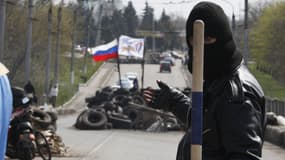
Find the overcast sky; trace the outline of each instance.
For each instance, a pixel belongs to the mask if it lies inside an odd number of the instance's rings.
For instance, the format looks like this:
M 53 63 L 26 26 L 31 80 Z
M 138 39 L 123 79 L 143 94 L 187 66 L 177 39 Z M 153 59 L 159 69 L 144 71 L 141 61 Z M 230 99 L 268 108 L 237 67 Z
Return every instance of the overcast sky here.
M 204 1 L 206 0 L 114 0 L 117 1 L 121 1 L 125 7 L 128 3 L 128 1 L 132 1 L 138 15 L 141 16 L 143 12 L 143 8 L 145 7 L 145 2 L 147 1 L 151 7 L 153 7 L 155 12 L 155 16 L 158 20 L 161 14 L 163 9 L 165 9 L 165 10 L 168 15 L 172 14 L 179 15 L 185 18 L 189 15 L 190 12 L 194 5 L 198 3 L 199 2 Z M 244 15 L 244 4 L 245 0 L 207 0 L 205 1 L 210 1 L 219 4 L 224 10 L 226 14 L 227 14 L 230 18 L 234 12 L 236 19 L 243 19 Z M 274 2 L 281 1 L 285 1 L 285 0 L 248 0 L 251 6 L 252 5 L 256 5 L 259 3 Z M 64 0 L 66 2 L 75 1 L 77 0 Z M 54 0 L 54 2 L 61 1 L 59 0 Z M 94 0 L 90 0 L 88 1 L 92 1 Z
M 190 12 L 194 5 L 201 1 L 206 1 L 204 0 L 147 0 L 150 6 L 154 8 L 156 18 L 159 18 L 161 14 L 163 9 L 165 9 L 166 13 L 169 14 L 173 13 L 177 15 L 179 15 L 186 18 Z M 209 1 L 214 2 L 220 5 L 225 11 L 228 16 L 232 16 L 233 12 L 236 16 L 237 19 L 242 19 L 244 11 L 244 1 L 246 0 L 206 0 Z M 138 15 L 142 15 L 143 7 L 144 9 L 145 5 L 146 0 L 131 0 L 138 14 Z M 248 0 L 248 2 L 252 4 L 256 4 L 257 0 Z M 126 6 L 129 0 L 122 0 L 123 4 Z M 261 2 L 271 1 L 275 1 L 273 0 L 259 0 Z

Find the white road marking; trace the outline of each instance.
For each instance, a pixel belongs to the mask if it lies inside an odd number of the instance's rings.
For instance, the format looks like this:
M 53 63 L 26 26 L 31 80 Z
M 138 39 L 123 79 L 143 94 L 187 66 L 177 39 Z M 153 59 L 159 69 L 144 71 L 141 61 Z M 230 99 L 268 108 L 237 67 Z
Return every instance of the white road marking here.
M 87 160 L 89 156 L 94 155 L 95 155 L 95 151 L 96 153 L 102 146 L 103 148 L 103 145 L 113 137 L 115 133 L 115 131 L 113 132 L 104 139 L 105 140 L 100 143 L 100 144 L 87 154 L 88 155 L 81 159 L 82 160 Z

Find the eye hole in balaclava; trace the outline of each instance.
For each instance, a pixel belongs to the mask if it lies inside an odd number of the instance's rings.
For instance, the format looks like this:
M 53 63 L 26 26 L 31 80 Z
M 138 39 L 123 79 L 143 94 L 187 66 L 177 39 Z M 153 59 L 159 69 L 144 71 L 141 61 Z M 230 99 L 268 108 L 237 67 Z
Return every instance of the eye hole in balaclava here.
M 236 51 L 236 47 L 233 38 L 228 19 L 221 7 L 213 3 L 209 2 L 200 2 L 194 7 L 189 16 L 187 20 L 186 27 L 186 35 L 188 47 L 189 60 L 188 69 L 192 74 L 193 47 L 189 42 L 189 38 L 193 36 L 193 24 L 195 20 L 199 19 L 204 21 L 205 25 L 205 36 L 208 36 L 216 38 L 216 42 L 209 44 L 204 45 L 204 80 L 213 80 L 230 73 L 241 63 L 242 57 L 240 53 Z

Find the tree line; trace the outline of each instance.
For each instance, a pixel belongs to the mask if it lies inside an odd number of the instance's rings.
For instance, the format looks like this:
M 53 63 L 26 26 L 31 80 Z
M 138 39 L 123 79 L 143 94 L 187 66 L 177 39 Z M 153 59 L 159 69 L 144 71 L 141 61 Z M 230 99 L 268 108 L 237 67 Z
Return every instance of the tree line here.
M 259 13 L 258 19 L 252 24 L 250 35 L 250 47 L 251 55 L 257 65 L 257 69 L 263 72 L 272 75 L 276 79 L 284 84 L 285 84 L 285 62 L 284 64 L 285 56 L 285 31 L 284 29 L 285 25 L 285 21 L 284 17 L 285 13 L 285 2 L 276 2 L 269 4 L 265 5 Z
M 181 17 L 173 15 L 168 15 L 164 9 L 161 14 L 158 20 L 155 19 L 154 13 L 154 9 L 146 1 L 142 17 L 139 17 L 131 1 L 129 1 L 127 6 L 122 10 L 115 10 L 111 17 L 104 16 L 102 21 L 102 25 L 105 29 L 102 34 L 103 34 L 102 39 L 104 41 L 109 41 L 115 37 L 117 37 L 122 34 L 127 35 L 134 37 L 142 37 L 142 35 L 138 35 L 136 31 L 153 31 L 161 33 L 164 37 L 156 37 L 155 39 L 156 43 L 155 43 L 157 51 L 160 51 L 176 49 L 183 49 L 185 46 L 184 39 L 181 39 L 180 33 L 184 31 L 185 23 L 185 19 Z M 149 50 L 153 47 L 152 40 L 152 36 L 146 36 L 146 46 Z
M 133 3 L 130 1 L 127 6 L 120 10 L 113 8 L 109 14 L 98 14 L 98 12 L 92 12 L 91 8 L 86 6 L 84 1 L 80 0 L 77 4 L 65 4 L 62 8 L 62 12 L 60 54 L 60 63 L 59 71 L 61 87 L 68 86 L 68 79 L 70 72 L 70 58 L 66 58 L 65 55 L 71 52 L 72 48 L 73 27 L 75 26 L 75 30 L 76 38 L 74 43 L 79 44 L 83 46 L 87 45 L 91 47 L 108 42 L 118 37 L 123 34 L 133 37 L 142 37 L 137 34 L 138 30 L 147 31 L 154 31 L 162 33 L 164 37 L 155 37 L 156 52 L 174 49 L 186 49 L 185 40 L 180 34 L 185 30 L 185 17 L 181 17 L 174 15 L 169 15 L 164 9 L 159 18 L 155 20 L 154 9 L 146 1 L 142 16 L 139 16 L 134 8 Z M 259 70 L 270 74 L 275 78 L 284 84 L 285 80 L 285 66 L 283 62 L 285 57 L 284 52 L 284 29 L 285 19 L 283 18 L 285 14 L 285 2 L 281 2 L 277 4 L 269 4 L 256 7 L 250 6 L 250 34 L 249 38 L 250 52 L 250 59 L 255 61 Z M 10 69 L 9 77 L 13 85 L 23 86 L 25 70 L 24 63 L 26 51 L 28 20 L 28 0 L 10 0 L 6 7 L 5 42 L 3 59 L 0 60 Z M 47 17 L 49 9 L 49 1 L 45 1 L 35 0 L 33 7 L 33 15 L 32 19 L 33 27 L 31 55 L 31 80 L 36 87 L 39 93 L 43 93 L 44 87 L 45 68 L 46 60 L 48 36 L 48 24 Z M 54 70 L 56 43 L 58 10 L 60 6 L 57 4 L 52 6 L 52 45 L 51 49 L 52 53 L 51 58 L 51 82 L 54 78 Z M 76 83 L 80 82 L 82 77 L 86 76 L 83 71 L 84 63 L 84 59 L 75 59 L 75 67 Z M 242 29 L 237 29 L 235 35 L 239 46 L 243 46 Z M 90 57 L 86 61 L 89 67 L 88 74 L 92 74 L 92 68 L 95 64 Z M 146 37 L 146 49 L 152 49 L 153 42 L 151 37 Z M 75 24 L 74 20 L 74 16 L 75 12 L 77 19 Z
M 113 9 L 111 15 L 106 15 L 102 14 L 100 18 L 98 12 L 92 12 L 91 8 L 86 6 L 84 1 L 78 1 L 77 5 L 73 3 L 65 4 L 61 9 L 61 28 L 59 70 L 60 88 L 68 87 L 68 79 L 70 72 L 70 58 L 66 57 L 72 50 L 73 33 L 76 37 L 74 44 L 83 46 L 87 46 L 87 36 L 88 34 L 88 46 L 93 47 L 108 42 L 122 34 L 137 37 L 136 31 L 140 29 L 143 30 L 156 30 L 165 33 L 165 38 L 156 39 L 157 49 L 161 51 L 167 49 L 182 48 L 181 41 L 179 38 L 179 31 L 183 30 L 185 22 L 183 18 L 174 16 L 167 15 L 165 11 L 163 11 L 159 20 L 155 20 L 154 15 L 154 9 L 146 3 L 142 18 L 138 16 L 131 1 L 127 6 L 120 10 Z M 52 11 L 52 27 L 51 36 L 52 42 L 51 46 L 50 85 L 54 79 L 54 68 L 56 55 L 55 54 L 56 50 L 57 22 L 60 4 L 55 4 L 50 8 L 49 1 L 39 0 L 34 0 L 32 20 L 31 72 L 30 79 L 34 85 L 39 95 L 44 92 L 45 85 L 44 80 L 46 75 L 45 71 L 46 63 L 46 56 L 48 48 L 48 13 L 51 8 Z M 5 64 L 10 70 L 9 77 L 13 86 L 23 86 L 25 82 L 25 59 L 27 43 L 28 30 L 28 0 L 9 0 L 9 4 L 6 5 L 6 15 L 4 49 L 4 53 L 1 62 Z M 83 66 L 86 62 L 82 59 L 75 59 L 75 66 L 76 83 L 80 82 L 85 75 L 83 73 Z M 91 58 L 87 58 L 87 63 L 90 69 L 95 65 Z M 147 47 L 151 49 L 151 38 L 147 38 Z M 74 20 L 74 14 L 76 14 L 76 23 Z M 87 73 L 92 74 L 92 69 Z M 72 31 L 75 26 L 75 32 Z M 99 33 L 101 38 L 98 38 Z

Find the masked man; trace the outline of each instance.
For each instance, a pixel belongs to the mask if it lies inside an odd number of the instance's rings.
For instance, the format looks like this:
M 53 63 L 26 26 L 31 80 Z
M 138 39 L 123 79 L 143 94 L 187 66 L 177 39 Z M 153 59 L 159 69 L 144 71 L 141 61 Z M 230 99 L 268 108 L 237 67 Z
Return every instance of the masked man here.
M 241 53 L 237 49 L 231 31 L 227 17 L 221 7 L 211 2 L 200 2 L 192 10 L 187 20 L 186 27 L 186 38 L 189 49 L 189 58 L 188 69 L 192 74 L 193 42 L 193 25 L 194 21 L 199 19 L 205 22 L 204 60 L 203 117 L 203 127 L 202 160 L 261 160 L 262 152 L 263 138 L 265 126 L 265 103 L 263 91 L 257 81 L 244 65 Z M 190 160 L 191 132 L 191 127 L 189 126 L 191 113 L 191 99 L 175 89 L 160 81 L 156 81 L 161 90 L 157 91 L 150 89 L 144 91 L 144 95 L 145 99 L 151 107 L 170 111 L 174 113 L 177 117 L 187 125 L 187 130 L 178 147 L 177 160 Z

